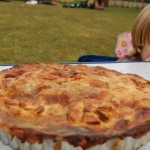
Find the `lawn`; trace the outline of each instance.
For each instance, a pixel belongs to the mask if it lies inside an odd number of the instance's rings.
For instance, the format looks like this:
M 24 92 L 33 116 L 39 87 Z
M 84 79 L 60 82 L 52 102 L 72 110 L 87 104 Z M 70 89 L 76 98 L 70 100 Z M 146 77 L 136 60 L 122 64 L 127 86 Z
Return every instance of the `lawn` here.
M 25 6 L 23 2 L 17 2 L 14 1 L 10 2 L 0 2 L 0 64 L 19 64 L 24 63 L 47 62 L 75 62 L 79 56 L 87 54 L 91 54 L 113 56 L 115 55 L 114 51 L 116 43 L 116 38 L 119 33 L 126 31 L 130 31 L 134 20 L 140 10 L 133 8 L 122 8 L 114 7 L 110 6 L 104 10 L 96 10 L 80 8 L 63 8 L 60 4 L 59 6 L 41 5 L 43 4 L 32 6 Z

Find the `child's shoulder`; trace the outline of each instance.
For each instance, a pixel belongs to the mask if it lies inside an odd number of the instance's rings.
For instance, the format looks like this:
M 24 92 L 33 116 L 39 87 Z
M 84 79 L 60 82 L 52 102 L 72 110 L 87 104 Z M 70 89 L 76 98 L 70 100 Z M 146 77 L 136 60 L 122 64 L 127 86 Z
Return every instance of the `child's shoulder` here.
M 140 56 L 130 56 L 126 55 L 122 57 L 117 60 L 117 62 L 127 62 L 138 61 L 142 61 L 142 60 Z

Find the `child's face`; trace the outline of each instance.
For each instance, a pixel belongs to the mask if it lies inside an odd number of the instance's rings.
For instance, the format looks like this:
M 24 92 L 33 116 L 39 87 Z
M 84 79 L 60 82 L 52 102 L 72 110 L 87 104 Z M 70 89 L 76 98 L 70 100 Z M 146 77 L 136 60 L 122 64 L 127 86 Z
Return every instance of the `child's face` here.
M 141 52 L 141 56 L 143 61 L 150 61 L 150 44 L 148 44 L 147 41 Z

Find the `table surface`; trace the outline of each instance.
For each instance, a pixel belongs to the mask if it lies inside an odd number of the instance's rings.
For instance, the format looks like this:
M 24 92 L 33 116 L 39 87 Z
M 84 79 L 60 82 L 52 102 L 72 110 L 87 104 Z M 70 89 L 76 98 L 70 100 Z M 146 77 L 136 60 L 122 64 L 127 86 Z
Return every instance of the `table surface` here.
M 101 66 L 105 67 L 109 69 L 116 70 L 122 73 L 127 73 L 136 74 L 148 80 L 150 80 L 150 62 L 125 62 L 121 63 L 115 62 L 117 63 L 113 62 L 115 63 L 86 63 L 86 65 L 91 66 Z M 78 63 L 74 63 L 72 64 L 76 64 Z M 82 64 L 81 62 L 80 64 Z

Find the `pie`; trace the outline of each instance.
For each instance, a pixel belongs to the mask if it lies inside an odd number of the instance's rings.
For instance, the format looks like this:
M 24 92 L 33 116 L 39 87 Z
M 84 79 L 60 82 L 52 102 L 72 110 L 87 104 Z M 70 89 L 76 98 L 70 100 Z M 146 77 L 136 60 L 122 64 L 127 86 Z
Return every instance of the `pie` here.
M 107 69 L 103 67 L 97 66 L 92 67 L 84 65 L 75 65 L 51 63 L 44 64 L 40 63 L 38 64 L 26 64 L 15 66 L 9 69 L 4 70 L 0 72 L 0 137 L 3 143 L 7 144 L 15 150 L 83 150 L 133 150 L 139 148 L 150 140 L 150 81 L 147 80 L 135 74 L 125 74 L 112 70 Z

